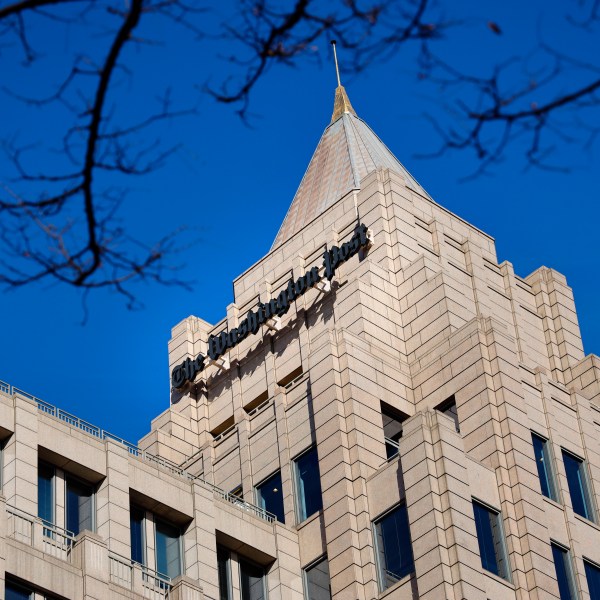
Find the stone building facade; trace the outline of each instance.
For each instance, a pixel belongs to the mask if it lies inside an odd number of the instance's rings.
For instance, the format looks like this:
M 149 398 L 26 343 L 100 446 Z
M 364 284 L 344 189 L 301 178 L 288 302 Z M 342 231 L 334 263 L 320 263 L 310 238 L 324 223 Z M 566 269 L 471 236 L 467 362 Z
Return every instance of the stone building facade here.
M 430 600 L 600 599 L 600 358 L 584 354 L 572 292 L 564 276 L 544 266 L 522 279 L 508 261 L 498 264 L 493 238 L 434 202 L 354 111 L 342 87 L 337 88 L 332 122 L 326 129 L 270 252 L 234 281 L 234 299 L 222 321 L 212 325 L 192 315 L 174 327 L 168 349 L 173 385 L 170 408 L 153 420 L 151 432 L 134 446 L 7 384 L 0 385 L 0 437 L 2 452 L 0 515 L 0 598 L 243 600 Z

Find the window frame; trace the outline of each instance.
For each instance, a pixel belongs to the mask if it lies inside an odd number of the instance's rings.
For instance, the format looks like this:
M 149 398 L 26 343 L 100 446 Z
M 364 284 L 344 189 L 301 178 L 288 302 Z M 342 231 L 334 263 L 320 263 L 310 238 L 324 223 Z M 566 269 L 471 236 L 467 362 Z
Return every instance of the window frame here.
M 293 466 L 294 493 L 296 520 L 298 525 L 302 523 L 323 510 L 323 506 L 322 489 L 320 479 L 320 468 L 318 458 L 317 445 L 313 444 L 299 454 L 292 460 Z M 313 451 L 316 453 L 317 459 L 317 466 L 319 482 L 320 505 L 319 509 L 308 514 L 307 513 L 305 497 L 303 494 L 301 499 L 300 491 L 303 486 L 301 485 L 298 461 Z
M 281 468 L 278 468 L 269 475 L 261 480 L 259 483 L 254 486 L 254 498 L 256 506 L 257 506 L 266 512 L 274 515 L 277 521 L 285 524 L 285 504 L 283 500 L 283 481 L 281 475 Z M 260 488 L 277 475 L 278 473 L 281 483 L 281 492 L 282 498 L 281 498 L 283 517 L 283 521 L 279 521 L 276 514 L 268 510 L 266 506 L 264 505 L 262 497 L 260 494 L 259 488 Z
M 35 591 L 27 586 L 7 577 L 4 583 L 4 591 L 6 595 L 7 586 L 11 586 L 17 590 L 17 591 L 21 591 L 25 592 L 29 594 L 29 600 L 34 600 L 35 596 Z
M 147 567 L 147 547 L 146 524 L 146 511 L 144 508 L 134 504 L 130 504 L 130 511 L 129 509 L 130 517 L 129 521 L 130 527 L 130 556 L 132 554 L 131 533 L 132 509 L 138 511 L 142 514 L 141 525 L 141 539 L 142 561 L 144 561 L 140 563 L 131 556 L 130 559 L 133 563 L 141 565 L 143 567 Z
M 309 592 L 308 571 L 312 569 L 321 563 L 326 561 L 328 564 L 328 558 L 327 554 L 324 554 L 312 561 L 304 567 L 302 569 L 303 591 L 304 600 L 310 600 Z M 332 599 L 331 592 L 331 585 L 329 585 L 329 596 L 330 600 Z M 328 567 L 328 575 L 329 573 L 329 565 Z M 329 579 L 330 584 L 331 579 Z
M 226 600 L 233 600 L 233 585 L 231 563 L 231 551 L 227 547 L 217 544 L 217 569 L 219 588 L 219 600 L 221 600 L 221 596 L 222 592 L 220 583 L 221 584 L 219 576 L 219 550 L 227 555 L 225 566 L 226 584 L 227 588 L 226 593 Z
M 575 572 L 573 566 L 572 555 L 570 549 L 562 544 L 551 538 L 550 543 L 553 555 L 553 561 L 555 566 L 555 570 L 557 570 L 557 585 L 558 583 L 558 571 L 554 554 L 554 548 L 555 548 L 564 553 L 565 559 L 563 563 L 565 567 L 567 582 L 569 589 L 570 599 L 565 599 L 560 596 L 561 600 L 579 600 L 579 595 L 577 589 L 577 581 Z M 560 593 L 560 587 L 559 589 L 559 595 Z
M 591 597 L 590 585 L 589 582 L 587 566 L 588 566 L 597 571 L 600 578 L 600 565 L 596 562 L 585 557 L 583 557 L 584 569 L 586 584 L 588 589 L 588 593 Z
M 378 540 L 377 525 L 394 512 L 403 508 L 407 511 L 407 507 L 405 499 L 399 502 L 382 513 L 372 520 L 372 527 L 373 545 L 375 554 L 378 584 L 380 593 L 390 589 L 406 578 L 411 577 L 415 570 L 414 555 L 412 547 L 412 538 L 410 532 L 410 523 L 406 514 L 408 529 L 412 568 L 409 572 L 403 575 L 395 582 L 389 586 L 384 585 L 383 567 L 380 556 L 382 553 L 385 555 L 384 549 L 380 549 Z
M 504 525 L 502 511 L 475 497 L 471 497 L 476 533 L 481 563 L 481 567 L 484 571 L 511 583 L 512 583 L 512 568 L 510 562 L 506 541 L 506 534 L 504 530 Z M 483 563 L 483 557 L 481 551 L 482 545 L 480 539 L 479 531 L 477 527 L 477 518 L 475 512 L 475 504 L 479 506 L 495 516 L 497 520 L 497 526 L 500 532 L 501 550 L 502 556 L 499 557 L 495 549 L 497 548 L 492 536 L 492 542 L 494 546 L 494 552 L 498 573 L 496 573 L 486 568 Z M 500 574 L 500 563 L 502 559 L 506 567 L 506 576 Z
M 175 576 L 184 575 L 186 569 L 184 549 L 184 531 L 185 527 L 180 524 L 172 522 L 158 514 L 140 505 L 130 502 L 130 516 L 129 520 L 130 534 L 130 559 L 132 563 L 155 572 L 157 578 L 163 581 L 174 579 L 168 574 L 158 570 L 158 562 L 157 523 L 163 523 L 175 529 L 179 532 L 177 543 L 178 543 L 179 565 L 179 574 Z M 140 563 L 131 556 L 132 552 L 131 539 L 131 520 L 132 509 L 140 511 L 142 515 L 141 526 L 142 557 L 144 562 Z M 153 554 L 153 566 L 148 564 L 149 553 L 148 540 L 151 534 L 153 545 L 151 558 Z
M 175 578 L 167 573 L 162 573 L 158 568 L 158 554 L 157 531 L 157 525 L 161 523 L 174 528 L 179 532 L 177 539 L 177 543 L 179 559 L 179 573 L 175 577 L 185 574 L 184 556 L 182 540 L 183 536 L 183 531 L 181 526 L 164 519 L 159 515 L 151 511 L 153 516 L 154 548 L 154 557 L 155 567 L 154 569 L 158 576 L 162 575 L 169 578 L 171 580 Z
M 563 465 L 565 469 L 565 476 L 567 480 L 567 486 L 571 503 L 571 508 L 575 514 L 593 523 L 597 523 L 597 514 L 591 482 L 588 469 L 587 460 L 561 446 L 561 452 L 563 459 Z M 579 463 L 578 473 L 581 484 L 581 491 L 584 506 L 588 515 L 583 515 L 575 510 L 573 500 L 573 496 L 567 472 L 567 464 L 565 461 L 565 454 Z
M 38 488 L 37 507 L 37 517 L 40 518 L 45 525 L 58 526 L 56 522 L 56 482 L 57 476 L 56 471 L 56 467 L 50 463 L 42 460 L 38 460 L 38 465 L 37 484 Z M 52 470 L 52 475 L 50 481 L 50 486 L 51 500 L 50 498 L 51 516 L 50 520 L 44 519 L 40 514 L 40 499 L 39 492 L 40 470 L 40 465 L 51 468 Z
M 247 558 L 238 554 L 238 570 L 239 584 L 240 600 L 247 600 L 243 598 L 242 565 L 244 563 L 257 568 L 262 571 L 262 578 L 263 600 L 268 600 L 268 595 L 267 574 L 266 567 Z
M 552 443 L 550 439 L 532 430 L 531 429 L 532 442 L 532 446 L 534 450 L 534 458 L 536 465 L 542 495 L 547 498 L 555 502 L 560 503 L 561 499 L 558 482 L 557 471 L 554 461 L 554 456 L 552 450 Z M 540 475 L 537 456 L 535 451 L 534 438 L 539 439 L 542 443 L 542 455 L 547 484 L 549 491 L 549 495 L 544 494 Z
M 88 487 L 92 490 L 91 497 L 91 518 L 92 532 L 96 532 L 97 522 L 96 507 L 97 509 L 96 503 L 97 485 L 64 471 L 63 472 L 64 494 L 64 530 L 71 531 L 67 529 L 68 519 L 68 485 L 69 481 L 83 486 Z M 54 478 L 56 481 L 56 467 Z

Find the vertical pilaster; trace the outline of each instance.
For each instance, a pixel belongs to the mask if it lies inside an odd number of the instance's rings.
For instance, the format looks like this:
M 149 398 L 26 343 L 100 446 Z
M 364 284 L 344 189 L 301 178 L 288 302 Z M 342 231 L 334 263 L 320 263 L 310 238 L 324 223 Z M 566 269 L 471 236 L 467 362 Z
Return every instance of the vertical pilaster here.
M 192 489 L 194 497 L 193 519 L 184 536 L 186 575 L 194 580 L 198 580 L 204 592 L 208 598 L 219 598 L 216 544 L 215 519 L 215 510 L 213 492 L 197 481 L 192 481 Z
M 3 491 L 7 504 L 20 509 L 32 515 L 37 515 L 38 444 L 38 410 L 35 403 L 16 394 L 13 396 L 15 416 L 15 428 L 14 433 L 9 439 L 4 449 L 4 482 Z
M 6 501 L 4 496 L 0 492 L 0 600 L 4 600 L 5 596 L 5 582 L 6 574 L 5 576 L 7 546 L 6 541 L 8 532 L 7 529 L 7 524 Z
M 453 424 L 437 412 L 428 411 L 419 413 L 405 422 L 399 451 L 403 468 L 403 476 L 412 541 L 412 546 L 419 599 L 434 600 L 441 598 L 449 600 L 486 600 L 485 585 L 480 569 L 480 560 L 470 498 L 466 457 L 461 449 L 462 441 L 453 428 Z
M 298 541 L 297 535 L 279 523 L 274 524 L 278 554 L 276 561 L 269 571 L 268 578 L 268 600 L 303 600 L 304 598 Z
M 100 485 L 96 494 L 97 518 L 97 532 L 105 539 L 110 550 L 124 557 L 129 557 L 131 553 L 130 528 L 129 468 L 128 450 L 122 445 L 108 438 L 105 442 L 106 456 L 106 469 L 107 475 Z

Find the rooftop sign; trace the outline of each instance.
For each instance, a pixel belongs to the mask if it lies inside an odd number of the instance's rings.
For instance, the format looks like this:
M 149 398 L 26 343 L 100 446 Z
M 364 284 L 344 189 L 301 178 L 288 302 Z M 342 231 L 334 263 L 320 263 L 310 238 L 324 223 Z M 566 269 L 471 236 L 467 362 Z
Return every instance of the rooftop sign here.
M 296 280 L 290 279 L 286 287 L 281 290 L 277 296 L 265 303 L 259 302 L 256 310 L 250 310 L 237 327 L 224 331 L 217 335 L 211 335 L 208 340 L 208 357 L 200 354 L 194 359 L 188 358 L 172 369 L 171 383 L 174 388 L 180 389 L 190 382 L 205 368 L 207 361 L 213 363 L 251 334 L 256 334 L 262 325 L 287 313 L 292 303 L 312 288 L 318 285 L 325 276 L 328 284 L 334 276 L 337 268 L 357 253 L 362 248 L 370 245 L 370 233 L 364 224 L 360 224 L 356 229 L 352 238 L 339 247 L 333 246 L 325 251 L 323 255 L 323 276 L 316 265 Z

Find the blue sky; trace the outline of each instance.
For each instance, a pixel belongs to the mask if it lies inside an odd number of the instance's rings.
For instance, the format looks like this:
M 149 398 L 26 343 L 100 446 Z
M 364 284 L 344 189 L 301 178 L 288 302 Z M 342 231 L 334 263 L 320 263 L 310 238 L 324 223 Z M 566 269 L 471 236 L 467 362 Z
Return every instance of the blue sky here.
M 193 291 L 140 283 L 134 290 L 145 308 L 131 312 L 117 294 L 101 290 L 88 297 L 88 321 L 84 327 L 81 294 L 56 284 L 39 284 L 0 294 L 2 341 L 0 348 L 0 378 L 134 442 L 148 431 L 150 420 L 169 407 L 168 343 L 171 328 L 191 313 L 213 323 L 222 319 L 232 298 L 232 280 L 268 251 L 331 113 L 336 82 L 326 39 L 316 44 L 324 66 L 301 60 L 296 68 L 271 68 L 252 95 L 250 126 L 242 123 L 230 106 L 216 104 L 209 96 L 200 94 L 197 115 L 163 124 L 157 134 L 163 144 L 180 140 L 182 147 L 163 170 L 130 182 L 133 187 L 119 215 L 128 231 L 150 241 L 186 225 L 190 231 L 181 234 L 183 249 L 176 257 L 181 276 L 193 282 Z M 597 311 L 600 283 L 596 274 L 599 216 L 598 147 L 585 152 L 575 147 L 557 145 L 553 160 L 573 167 L 568 174 L 527 168 L 518 142 L 491 174 L 466 182 L 460 180 L 478 165 L 468 151 L 425 160 L 416 156 L 436 149 L 438 140 L 422 113 L 439 110 L 440 95 L 415 78 L 415 49 L 407 47 L 391 61 L 373 64 L 358 76 L 342 76 L 354 108 L 428 191 L 436 201 L 496 238 L 499 261 L 511 260 L 518 275 L 525 276 L 543 264 L 564 273 L 574 290 L 586 353 L 600 352 L 600 320 Z M 595 56 L 593 36 L 584 36 L 563 25 L 564 2 L 506 2 L 448 3 L 448 14 L 466 20 L 466 34 L 453 36 L 439 46 L 446 59 L 480 73 L 508 55 L 524 56 L 542 38 L 557 42 L 580 56 Z M 134 115 L 153 102 L 157 82 L 172 87 L 177 97 L 192 100 L 208 77 L 217 80 L 232 68 L 218 56 L 236 49 L 209 37 L 197 43 L 190 36 L 175 35 L 156 26 L 166 43 L 130 54 L 137 77 L 132 81 L 124 77 L 115 103 L 124 114 Z M 46 24 L 32 23 L 31 42 L 42 46 L 46 56 L 39 70 L 29 74 L 21 69 L 16 50 L 2 50 L 2 82 L 15 81 L 26 91 L 51 82 L 60 69 L 54 60 L 81 43 L 77 31 L 57 37 Z M 66 112 L 50 118 L 41 110 L 29 112 L 3 96 L 2 113 L 10 116 L 0 126 L 3 137 L 19 132 L 20 138 L 45 143 L 60 131 Z M 485 25 L 490 19 L 500 24 L 504 35 L 494 36 Z M 103 53 L 104 36 L 96 36 L 98 52 Z M 10 168 L 0 161 L 0 179 Z M 218 10 L 224 14 L 232 7 L 223 2 Z

